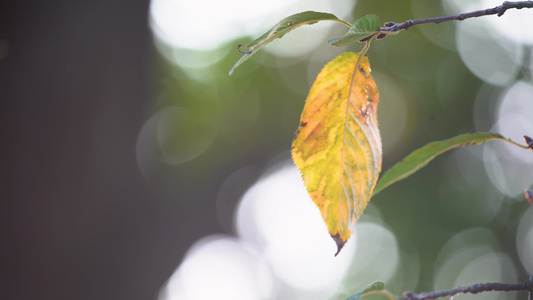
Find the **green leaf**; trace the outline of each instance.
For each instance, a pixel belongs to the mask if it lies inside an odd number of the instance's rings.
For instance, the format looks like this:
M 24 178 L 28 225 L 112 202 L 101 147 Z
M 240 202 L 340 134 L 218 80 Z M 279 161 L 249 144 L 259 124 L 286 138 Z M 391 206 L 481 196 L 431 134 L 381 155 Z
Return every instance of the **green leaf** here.
M 384 283 L 379 281 L 376 282 L 372 283 L 366 287 L 361 291 L 353 295 L 346 299 L 347 300 L 358 300 L 363 297 L 368 295 L 375 294 L 380 294 L 385 296 L 389 298 L 390 299 L 397 299 L 387 291 L 384 288 Z
M 323 20 L 336 21 L 344 24 L 349 27 L 351 24 L 338 18 L 334 14 L 318 12 L 310 11 L 304 12 L 298 13 L 285 18 L 264 34 L 246 46 L 239 45 L 239 52 L 243 53 L 244 55 L 232 68 L 229 73 L 230 77 L 236 68 L 248 59 L 260 49 L 272 41 L 283 36 L 289 32 L 303 25 L 316 23 Z
M 426 165 L 437 156 L 453 148 L 467 146 L 473 144 L 481 144 L 491 140 L 502 140 L 508 142 L 525 149 L 530 149 L 526 146 L 524 146 L 505 138 L 498 134 L 482 133 L 467 134 L 463 134 L 446 140 L 433 142 L 426 145 L 416 150 L 410 154 L 400 162 L 395 165 L 385 173 L 383 175 L 380 179 L 374 191 L 374 196 L 392 184 L 408 177 Z
M 369 37 L 378 33 L 379 31 L 380 25 L 378 17 L 375 15 L 367 15 L 357 20 L 356 20 L 347 33 L 342 37 L 328 41 L 332 46 L 344 46 L 352 43 Z

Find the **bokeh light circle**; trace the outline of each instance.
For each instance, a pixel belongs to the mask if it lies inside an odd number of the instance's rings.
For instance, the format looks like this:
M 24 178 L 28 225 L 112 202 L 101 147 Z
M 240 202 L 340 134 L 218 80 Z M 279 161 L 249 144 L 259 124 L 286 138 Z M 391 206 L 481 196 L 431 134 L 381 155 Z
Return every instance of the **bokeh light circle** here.
M 533 274 L 533 207 L 529 207 L 524 213 L 521 217 L 517 232 L 517 236 L 516 240 L 519 257 L 522 264 L 528 274 Z
M 405 97 L 402 89 L 389 77 L 383 73 L 375 72 L 372 76 L 376 82 L 380 87 L 379 95 L 380 99 L 394 99 L 394 101 L 381 101 L 378 107 L 378 116 L 383 147 L 383 155 L 386 156 L 396 153 L 402 147 L 407 143 L 408 137 L 407 129 L 409 113 L 409 104 Z
M 464 265 L 462 269 L 457 275 L 454 286 L 465 286 L 482 282 L 517 282 L 516 270 L 512 260 L 508 254 L 500 253 L 491 252 L 474 257 Z M 512 299 L 516 299 L 514 294 L 507 292 L 492 292 L 483 294 L 483 299 L 491 300 Z M 456 298 L 458 299 L 479 299 L 479 295 L 467 294 Z
M 516 271 L 513 263 L 507 254 L 500 253 L 495 250 L 501 248 L 495 236 L 490 230 L 483 228 L 473 228 L 458 233 L 448 240 L 441 250 L 435 262 L 434 281 L 434 290 L 446 290 L 460 286 L 464 286 L 481 282 L 516 282 Z M 500 298 L 490 298 L 493 299 L 502 299 Z M 500 293 L 497 297 L 501 297 Z
M 486 171 L 493 184 L 504 194 L 510 197 L 515 197 L 521 194 L 526 187 L 530 186 L 533 182 L 533 158 L 528 151 L 507 143 L 494 143 L 483 146 L 484 156 L 484 162 Z M 529 134 L 529 130 L 533 127 L 533 122 L 529 115 L 533 108 L 533 104 L 531 96 L 533 93 L 533 84 L 523 81 L 518 81 L 505 91 L 502 95 L 496 108 L 496 123 L 490 131 L 499 133 L 506 137 L 511 139 L 516 142 L 523 143 L 523 135 Z
M 526 9 L 519 10 L 517 9 L 508 9 L 503 16 L 499 17 L 494 16 L 486 18 L 488 23 L 501 35 L 506 37 L 516 43 L 531 45 L 533 45 L 533 32 L 525 29 L 533 28 L 533 18 L 530 11 Z M 483 0 L 482 2 L 485 8 L 489 8 L 498 6 L 502 4 L 502 0 Z
M 244 36 L 252 36 L 254 39 L 273 27 L 278 21 L 292 14 L 310 10 L 335 13 L 339 18 L 348 17 L 356 1 L 329 2 L 318 0 L 282 0 L 264 1 L 252 0 L 245 3 L 239 0 L 214 1 L 206 0 L 187 1 L 183 0 L 152 0 L 149 14 L 150 26 L 153 33 L 156 47 L 161 54 L 171 62 L 183 67 L 194 68 L 204 67 L 217 62 L 222 58 L 230 47 L 226 47 L 222 54 L 215 50 L 228 42 Z M 298 29 L 296 33 L 291 33 L 293 38 L 275 41 L 276 46 L 266 47 L 266 51 L 278 55 L 296 57 L 310 53 L 320 43 L 327 43 L 327 35 L 334 22 L 329 21 L 312 27 L 306 26 Z M 196 53 L 186 52 L 193 49 Z
M 497 108 L 497 118 L 496 131 L 509 138 L 522 142 L 524 134 L 531 134 L 530 130 L 533 128 L 533 119 L 531 114 L 533 113 L 533 84 L 525 81 L 516 81 L 511 87 L 506 90 L 501 99 Z M 510 155 L 523 163 L 527 163 L 533 166 L 533 157 L 530 155 L 525 155 L 523 150 L 515 146 L 507 145 L 505 147 Z
M 157 125 L 156 139 L 162 154 L 162 161 L 171 164 L 179 164 L 193 159 L 197 157 L 201 154 L 210 146 L 214 139 L 216 131 L 211 123 L 203 121 L 200 116 L 184 108 L 178 107 L 168 107 L 156 113 Z
M 356 249 L 352 266 L 348 272 L 347 277 L 362 280 L 358 287 L 363 288 L 368 282 L 377 281 L 387 281 L 392 279 L 396 272 L 399 264 L 400 255 L 397 241 L 395 235 L 387 228 L 382 224 L 374 222 L 366 222 L 362 221 L 356 224 Z
M 210 299 L 255 300 L 273 297 L 273 281 L 268 269 L 259 264 L 257 253 L 250 247 L 235 239 L 223 236 L 210 236 L 195 243 L 188 252 L 182 263 L 168 281 L 161 294 L 159 300 L 175 300 L 192 299 L 197 300 Z
M 196 158 L 209 148 L 213 141 L 216 135 L 216 129 L 213 123 L 204 119 L 190 110 L 181 107 L 171 106 L 162 109 L 155 113 L 145 122 L 138 135 L 136 149 L 136 153 L 138 165 L 141 171 L 145 176 L 149 177 L 155 169 L 158 164 L 181 164 Z
M 440 181 L 439 194 L 439 203 L 444 212 L 454 216 L 455 219 L 460 219 L 464 222 L 468 222 L 475 225 L 487 224 L 496 217 L 500 210 L 504 201 L 504 197 L 492 183 L 489 177 L 485 172 L 485 165 L 482 159 L 483 155 L 482 149 L 477 147 L 467 147 L 467 148 L 452 152 L 447 161 L 444 167 L 444 174 L 447 176 Z
M 533 27 L 533 19 L 527 10 L 509 9 L 502 16 L 492 15 L 482 17 L 490 28 L 490 32 L 494 31 L 498 35 L 504 36 L 516 43 L 533 45 L 533 32 L 524 29 Z M 449 0 L 447 1 L 443 1 L 443 6 L 448 14 L 455 14 L 464 13 L 492 8 L 502 5 L 503 1 L 499 0 L 471 0 L 467 1 L 461 0 Z
M 333 255 L 336 251 L 336 246 L 329 235 L 318 210 L 309 197 L 303 185 L 299 171 L 292 164 L 283 166 L 260 180 L 246 192 L 239 207 L 236 220 L 238 233 L 241 238 L 260 247 L 278 277 L 287 284 L 298 289 L 312 291 L 326 295 L 335 291 L 350 264 L 354 252 L 353 238 L 346 244 L 342 251 L 337 257 Z
M 462 22 L 457 25 L 457 32 L 456 39 L 458 51 L 464 63 L 476 76 L 485 81 L 494 85 L 504 86 L 513 80 L 517 75 L 520 69 L 523 57 L 523 49 L 522 45 L 508 39 L 493 32 L 487 26 L 486 22 L 480 21 L 474 22 Z
M 474 110 L 473 115 L 476 131 L 481 132 L 490 132 L 490 131 L 496 122 L 496 114 L 497 108 L 502 92 L 502 87 L 500 87 L 484 83 L 479 89 L 476 96 L 474 106 Z

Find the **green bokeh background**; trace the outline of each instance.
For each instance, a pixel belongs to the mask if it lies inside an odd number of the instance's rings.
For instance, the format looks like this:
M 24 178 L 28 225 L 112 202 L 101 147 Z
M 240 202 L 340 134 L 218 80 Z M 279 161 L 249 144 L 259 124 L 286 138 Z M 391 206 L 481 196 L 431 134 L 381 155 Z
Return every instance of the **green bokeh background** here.
M 229 68 L 242 56 L 235 49 L 255 37 L 242 37 L 202 54 L 223 56 L 216 64 L 191 71 L 175 66 L 156 51 L 148 24 L 149 1 L 120 1 L 113 2 L 31 1 L 1 2 L 0 9 L 0 151 L 1 155 L 0 200 L 0 299 L 154 299 L 193 243 L 203 237 L 219 233 L 232 234 L 233 211 L 240 197 L 274 160 L 288 159 L 290 147 L 310 84 L 309 73 L 318 74 L 320 65 L 308 63 L 314 53 L 321 53 L 322 66 L 343 51 L 359 51 L 358 46 L 335 48 L 325 42 L 309 55 L 296 58 L 276 57 L 262 50 L 228 77 Z M 421 25 L 374 43 L 368 54 L 381 97 L 378 114 L 384 147 L 383 170 L 387 169 L 407 154 L 429 142 L 474 131 L 474 101 L 483 82 L 469 71 L 455 50 L 455 23 Z M 479 164 L 481 151 L 461 149 L 441 156 L 410 178 L 394 185 L 372 199 L 372 204 L 379 210 L 386 226 L 395 234 L 402 252 L 417 253 L 420 259 L 420 274 L 416 290 L 432 290 L 437 257 L 444 244 L 456 234 L 472 228 L 486 228 L 496 237 L 495 250 L 509 255 L 515 266 L 518 281 L 528 277 L 517 256 L 516 231 L 521 214 L 529 207 L 523 197 L 505 198 L 499 213 L 488 221 L 484 216 L 484 192 L 498 193 Z M 348 21 L 370 13 L 377 14 L 382 22 L 446 15 L 440 1 L 360 0 Z M 178 149 L 176 161 L 157 146 L 156 137 L 141 138 L 154 114 L 167 107 L 179 107 L 175 114 L 192 113 L 180 120 L 168 120 L 164 138 L 167 149 Z M 226 179 L 240 169 L 247 175 L 224 194 L 224 202 L 216 202 Z M 347 290 L 355 292 L 369 283 L 359 278 L 345 278 Z M 531 81 L 531 72 L 526 66 L 531 60 L 531 46 L 518 77 Z M 471 163 L 457 169 L 453 154 L 461 151 Z M 401 278 L 385 284 L 398 295 L 403 289 Z M 202 146 L 205 150 L 192 160 L 180 161 L 180 155 L 194 155 Z M 342 35 L 343 26 L 339 24 L 330 32 L 330 39 Z M 398 133 L 400 111 L 405 111 L 405 128 Z M 490 87 L 492 94 L 501 93 L 506 87 Z M 198 55 L 197 51 L 180 50 L 181 55 Z M 442 205 L 447 198 L 452 205 Z
M 307 76 L 310 68 L 315 74 L 320 70 L 307 67 L 312 55 L 295 58 L 276 57 L 262 50 L 235 71 L 234 76 L 228 77 L 227 72 L 241 56 L 236 50 L 228 53 L 217 63 L 209 67 L 201 81 L 191 80 L 187 72 L 183 72 L 157 57 L 157 74 L 169 80 L 157 87 L 166 93 L 158 108 L 170 105 L 184 106 L 214 122 L 219 130 L 212 144 L 198 158 L 184 164 L 162 167 L 154 178 L 154 185 L 178 195 L 189 190 L 191 197 L 169 204 L 193 211 L 201 210 L 211 221 L 205 221 L 206 233 L 220 231 L 213 215 L 213 198 L 223 179 L 243 167 L 254 166 L 258 176 L 271 159 L 281 153 L 286 159 L 310 83 Z M 474 101 L 483 81 L 471 73 L 461 60 L 455 45 L 455 23 L 421 25 L 374 43 L 367 54 L 370 59 L 374 77 L 380 89 L 380 102 L 378 114 L 384 147 L 383 170 L 387 169 L 410 152 L 432 141 L 444 139 L 466 132 L 475 132 L 473 117 Z M 449 177 L 461 174 L 461 170 L 451 171 L 453 158 L 447 153 L 407 180 L 397 183 L 371 200 L 379 210 L 386 225 L 396 234 L 401 250 L 410 252 L 414 246 L 420 258 L 420 275 L 416 290 L 432 290 L 437 257 L 445 243 L 456 234 L 472 228 L 485 228 L 492 232 L 498 241 L 495 251 L 508 253 L 517 267 L 517 278 L 528 278 L 518 259 L 515 238 L 518 219 L 529 204 L 524 199 L 504 199 L 499 213 L 488 221 L 483 215 L 484 196 L 479 189 L 490 189 L 491 182 L 483 172 L 475 162 L 471 166 L 475 171 L 461 175 L 485 179 L 479 186 L 464 184 L 445 195 L 452 198 L 453 205 L 443 206 L 443 189 L 460 181 L 450 183 Z M 408 1 L 396 2 L 384 1 L 359 1 L 355 7 L 352 20 L 369 13 L 376 13 L 382 22 L 447 15 L 439 2 Z M 360 45 L 340 48 L 331 47 L 326 42 L 315 50 L 323 54 L 324 64 L 343 51 L 359 51 Z M 369 284 L 360 278 L 346 278 L 345 282 L 349 289 Z M 225 54 L 227 47 L 235 48 L 237 44 L 246 44 L 247 39 L 240 39 L 222 46 L 218 51 Z M 406 111 L 404 129 L 397 125 L 398 111 Z M 402 292 L 401 280 L 389 283 L 397 294 Z M 342 34 L 343 26 L 339 24 L 330 35 L 331 39 Z M 480 150 L 466 153 L 482 161 Z M 190 130 L 201 136 L 202 130 L 191 125 Z M 249 181 L 242 184 L 243 192 L 249 185 Z M 283 37 L 289 41 L 294 32 Z M 464 243 L 465 249 L 476 241 Z M 400 139 L 392 145 L 390 139 Z M 528 77 L 527 72 L 519 75 Z M 273 42 L 269 47 L 277 47 Z

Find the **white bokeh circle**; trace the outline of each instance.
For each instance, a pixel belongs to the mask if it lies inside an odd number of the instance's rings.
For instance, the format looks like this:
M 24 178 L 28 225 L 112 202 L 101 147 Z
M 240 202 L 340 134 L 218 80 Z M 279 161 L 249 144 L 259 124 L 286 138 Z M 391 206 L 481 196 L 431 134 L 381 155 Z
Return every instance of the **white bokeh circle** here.
M 348 267 L 353 256 L 354 246 L 354 238 L 350 239 L 339 255 L 335 257 L 336 247 L 327 230 L 318 210 L 307 194 L 298 170 L 292 164 L 280 168 L 266 176 L 253 186 L 244 195 L 238 210 L 236 219 L 239 236 L 244 240 L 261 248 L 277 276 L 287 284 L 298 289 L 322 292 L 334 292 L 340 283 Z

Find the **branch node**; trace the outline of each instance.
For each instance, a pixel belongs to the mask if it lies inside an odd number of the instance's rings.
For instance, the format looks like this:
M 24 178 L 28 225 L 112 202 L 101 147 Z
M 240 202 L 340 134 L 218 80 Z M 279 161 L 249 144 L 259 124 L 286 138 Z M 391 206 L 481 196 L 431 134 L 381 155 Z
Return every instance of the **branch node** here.
M 506 1 L 501 5 L 489 9 L 481 10 L 465 13 L 449 16 L 431 18 L 412 20 L 408 20 L 402 23 L 386 22 L 383 31 L 394 32 L 402 30 L 406 30 L 413 26 L 422 24 L 431 23 L 439 24 L 439 23 L 451 21 L 461 21 L 466 19 L 471 18 L 489 15 L 496 15 L 499 17 L 503 15 L 508 9 L 512 9 L 533 8 L 533 1 L 518 1 L 514 2 Z

